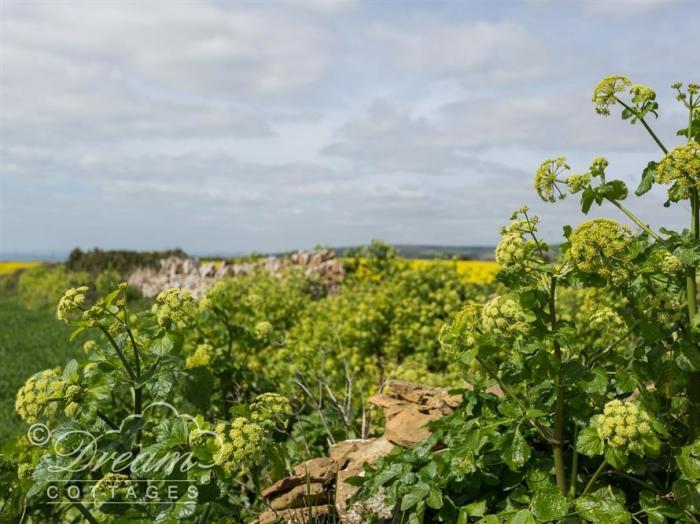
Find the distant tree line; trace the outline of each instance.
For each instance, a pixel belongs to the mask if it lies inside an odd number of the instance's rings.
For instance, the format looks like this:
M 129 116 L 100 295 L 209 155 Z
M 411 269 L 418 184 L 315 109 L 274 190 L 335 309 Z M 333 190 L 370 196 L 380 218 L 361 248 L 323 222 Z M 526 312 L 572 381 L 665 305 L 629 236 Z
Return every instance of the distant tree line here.
M 81 272 L 87 272 L 92 275 L 96 275 L 106 270 L 114 271 L 125 277 L 135 269 L 141 267 L 147 267 L 158 268 L 160 260 L 171 256 L 186 257 L 187 255 L 183 250 L 178 248 L 170 250 L 158 251 L 103 250 L 98 248 L 83 252 L 80 248 L 76 248 L 71 251 L 66 262 L 66 266 L 70 271 Z

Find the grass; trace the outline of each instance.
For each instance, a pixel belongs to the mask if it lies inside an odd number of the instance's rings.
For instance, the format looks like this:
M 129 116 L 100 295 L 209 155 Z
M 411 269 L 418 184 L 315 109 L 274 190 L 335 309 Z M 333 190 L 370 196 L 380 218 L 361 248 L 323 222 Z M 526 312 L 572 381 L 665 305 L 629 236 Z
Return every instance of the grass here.
M 36 261 L 0 261 L 0 275 L 8 275 L 13 273 L 19 270 L 32 268 L 38 266 L 42 264 L 42 262 Z
M 27 426 L 16 414 L 14 410 L 15 395 L 26 379 L 37 371 L 62 365 L 69 359 L 77 357 L 81 354 L 80 342 L 69 343 L 68 338 L 71 332 L 70 328 L 56 319 L 53 309 L 29 310 L 18 304 L 14 296 L 7 294 L 0 294 L 0 359 L 0 404 L 3 408 L 0 412 L 0 443 L 8 438 L 26 430 Z

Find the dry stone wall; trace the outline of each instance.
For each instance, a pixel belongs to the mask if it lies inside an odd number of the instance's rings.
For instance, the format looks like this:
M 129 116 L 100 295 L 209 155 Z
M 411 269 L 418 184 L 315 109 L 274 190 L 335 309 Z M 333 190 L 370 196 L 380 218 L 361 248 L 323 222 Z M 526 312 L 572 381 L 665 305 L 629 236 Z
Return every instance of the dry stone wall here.
M 261 270 L 277 275 L 290 268 L 300 268 L 308 276 L 315 276 L 331 293 L 337 289 L 344 275 L 343 265 L 330 250 L 318 250 L 314 251 L 300 251 L 287 256 L 270 256 L 254 262 L 232 264 L 225 261 L 219 264 L 212 262 L 203 263 L 194 258 L 169 257 L 160 261 L 161 267 L 157 270 L 146 268 L 138 269 L 127 278 L 129 286 L 139 289 L 144 297 L 153 297 L 162 291 L 175 287 L 190 290 L 195 298 L 203 295 L 212 284 L 221 278 L 234 277 Z
M 424 426 L 429 422 L 450 414 L 462 401 L 461 395 L 450 395 L 447 390 L 404 381 L 390 381 L 382 393 L 371 398 L 369 402 L 383 409 L 386 421 L 385 433 L 378 438 L 349 440 L 332 445 L 328 457 L 315 458 L 296 466 L 291 475 L 280 480 L 261 492 L 270 509 L 258 517 L 257 524 L 267 524 L 279 522 L 286 524 L 305 524 L 309 522 L 320 524 L 333 522 L 350 523 L 350 509 L 348 501 L 357 488 L 345 482 L 350 477 L 360 475 L 365 464 L 373 464 L 380 458 L 389 454 L 396 446 L 409 447 L 429 436 L 431 432 Z

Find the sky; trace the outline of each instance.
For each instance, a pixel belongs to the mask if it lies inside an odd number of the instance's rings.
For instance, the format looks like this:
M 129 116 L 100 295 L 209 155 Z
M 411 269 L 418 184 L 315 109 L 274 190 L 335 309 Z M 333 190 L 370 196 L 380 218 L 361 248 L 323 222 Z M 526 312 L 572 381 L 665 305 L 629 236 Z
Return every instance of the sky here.
M 541 216 L 541 233 L 550 243 L 559 241 L 563 225 L 583 222 L 577 196 L 556 204 L 541 203 L 532 188 L 532 177 L 540 160 L 564 154 L 575 171 L 585 171 L 593 158 L 603 154 L 610 162 L 608 176 L 623 179 L 634 190 L 646 163 L 662 155 L 641 126 L 595 114 L 590 98 L 594 85 L 605 75 L 622 74 L 656 89 L 662 113 L 651 124 L 669 148 L 682 142 L 674 133 L 688 118 L 673 96 L 671 83 L 700 81 L 700 2 L 696 0 L 556 0 L 410 1 L 389 0 L 171 1 L 2 1 L 0 15 L 0 254 L 62 254 L 74 247 L 153 249 L 180 247 L 194 254 L 272 252 L 323 245 L 342 246 L 363 244 L 375 238 L 398 244 L 493 245 L 512 211 L 525 203 Z M 650 224 L 683 228 L 689 211 L 684 203 L 664 208 L 664 191 L 660 187 L 642 199 L 631 199 L 628 205 Z M 608 205 L 590 214 L 625 219 Z

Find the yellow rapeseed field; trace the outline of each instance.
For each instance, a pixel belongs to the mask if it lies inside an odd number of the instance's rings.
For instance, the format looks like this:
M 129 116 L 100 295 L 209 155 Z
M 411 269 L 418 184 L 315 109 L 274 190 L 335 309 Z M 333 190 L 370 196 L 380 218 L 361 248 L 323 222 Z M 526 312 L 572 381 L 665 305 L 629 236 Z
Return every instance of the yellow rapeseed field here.
M 459 260 L 455 262 L 449 260 L 415 259 L 410 262 L 415 267 L 425 267 L 431 264 L 439 263 L 446 264 L 456 263 L 458 273 L 464 275 L 465 281 L 469 283 L 474 283 L 483 284 L 490 283 L 494 280 L 495 276 L 499 269 L 499 265 L 493 261 Z
M 10 274 L 22 269 L 26 269 L 38 266 L 42 262 L 34 261 L 0 261 L 0 275 L 5 275 Z

